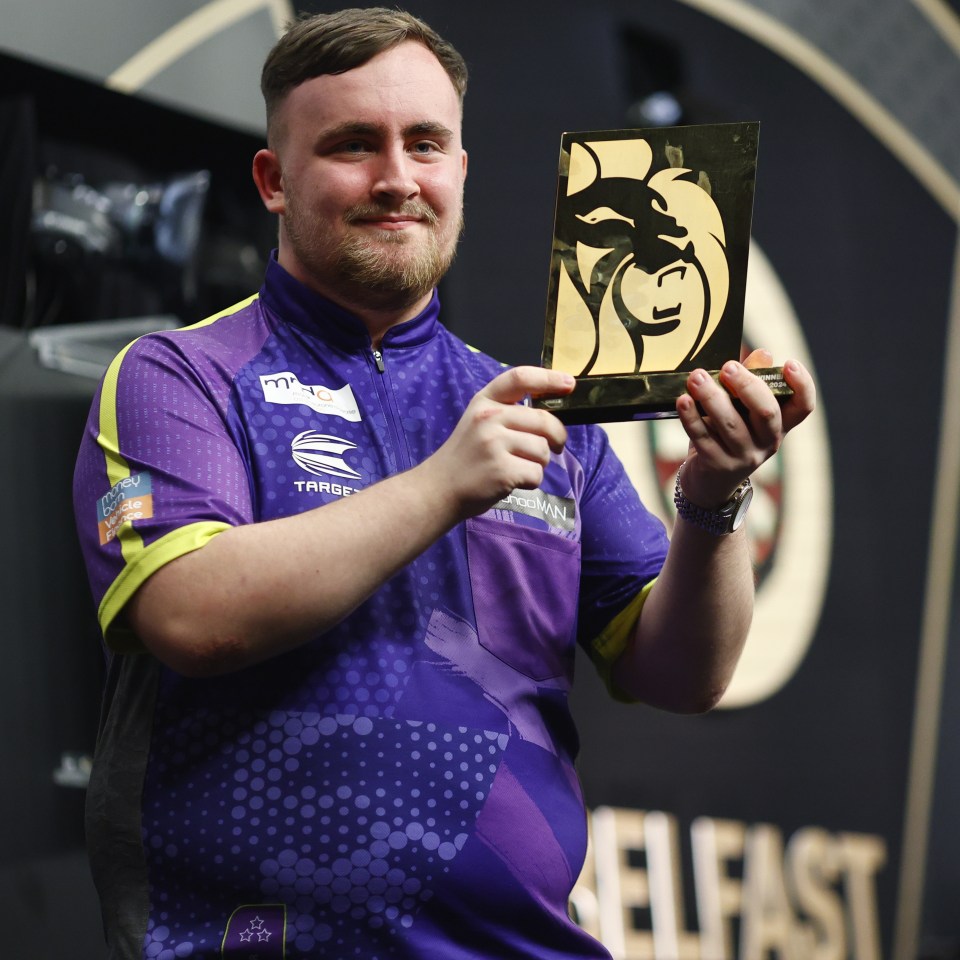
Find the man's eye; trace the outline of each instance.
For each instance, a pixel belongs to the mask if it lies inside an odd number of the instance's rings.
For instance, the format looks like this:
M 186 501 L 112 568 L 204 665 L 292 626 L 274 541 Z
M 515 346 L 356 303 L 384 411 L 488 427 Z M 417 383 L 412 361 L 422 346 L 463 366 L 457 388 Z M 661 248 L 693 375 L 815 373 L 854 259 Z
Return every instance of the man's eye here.
M 351 154 L 360 154 L 365 152 L 369 149 L 366 143 L 362 141 L 349 141 L 340 145 L 339 150 L 344 153 Z
M 434 153 L 438 149 L 435 143 L 428 141 L 421 141 L 413 144 L 411 149 L 415 154 L 428 155 Z
M 615 220 L 624 222 L 635 228 L 635 221 L 621 214 L 607 206 L 603 206 L 594 209 L 588 213 L 583 215 L 577 214 L 577 219 L 591 225 L 599 223 L 604 221 Z

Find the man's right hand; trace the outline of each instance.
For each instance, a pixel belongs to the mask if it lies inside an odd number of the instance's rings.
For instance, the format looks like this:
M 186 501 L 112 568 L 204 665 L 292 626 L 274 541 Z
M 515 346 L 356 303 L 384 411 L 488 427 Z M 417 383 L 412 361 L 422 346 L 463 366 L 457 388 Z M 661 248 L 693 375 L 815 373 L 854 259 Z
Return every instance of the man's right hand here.
M 474 396 L 451 435 L 436 453 L 422 464 L 422 471 L 431 476 L 431 485 L 453 496 L 460 520 L 482 513 L 515 489 L 534 489 L 540 485 L 551 454 L 562 452 L 566 439 L 566 428 L 553 414 L 521 404 L 528 397 L 568 394 L 576 383 L 569 373 L 522 365 L 500 374 Z
M 519 405 L 526 396 L 568 393 L 574 382 L 566 373 L 522 366 L 501 374 L 475 395 L 448 440 L 421 464 L 341 499 L 300 514 L 229 528 L 201 548 L 171 561 L 148 578 L 127 605 L 126 617 L 146 648 L 174 670 L 192 676 L 207 676 L 245 667 L 295 647 L 337 624 L 392 576 L 463 519 L 481 513 L 516 488 L 533 489 L 540 484 L 551 453 L 562 451 L 567 434 L 561 422 L 548 412 Z M 332 543 L 349 551 L 350 563 L 329 563 Z

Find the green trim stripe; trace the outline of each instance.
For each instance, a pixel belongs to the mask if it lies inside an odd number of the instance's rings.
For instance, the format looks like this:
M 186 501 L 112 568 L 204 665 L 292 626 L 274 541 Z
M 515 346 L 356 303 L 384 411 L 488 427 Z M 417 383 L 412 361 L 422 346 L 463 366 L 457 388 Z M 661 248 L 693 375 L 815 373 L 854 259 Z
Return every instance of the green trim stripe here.
M 117 534 L 125 566 L 104 595 L 97 614 L 107 645 L 119 652 L 138 652 L 142 647 L 129 629 L 117 622 L 118 615 L 125 604 L 146 579 L 166 563 L 202 546 L 215 534 L 227 529 L 230 525 L 213 521 L 191 524 L 171 532 L 146 548 L 140 535 L 131 522 L 123 523 Z M 120 351 L 109 366 L 103 380 L 99 410 L 98 443 L 104 455 L 108 482 L 111 489 L 119 482 L 131 476 L 130 467 L 120 452 L 116 402 L 119 376 L 124 359 L 135 339 Z M 255 294 L 195 324 L 169 331 L 175 333 L 199 329 L 240 311 L 258 298 L 259 294 Z
M 117 386 L 123 361 L 130 348 L 138 340 L 134 340 L 120 351 L 109 365 L 103 381 L 99 411 L 99 421 L 98 444 L 104 453 L 108 480 L 110 488 L 131 475 L 130 468 L 120 452 L 116 406 Z M 138 551 L 142 548 L 142 540 L 129 523 L 118 534 L 124 560 L 128 563 L 134 562 Z M 194 324 L 171 331 L 176 333 L 202 328 L 241 310 L 258 298 L 259 294 L 254 294 L 230 307 Z
M 604 629 L 591 643 L 588 652 L 597 671 L 610 693 L 615 699 L 626 702 L 631 702 L 631 698 L 625 697 L 614 685 L 611 673 L 613 665 L 626 649 L 635 631 L 643 607 L 656 579 L 650 581 Z
M 100 604 L 97 616 L 107 644 L 114 651 L 123 653 L 142 652 L 143 646 L 119 615 L 136 590 L 153 574 L 171 561 L 206 545 L 212 537 L 230 528 L 229 524 L 223 522 L 203 521 L 180 527 L 144 548 L 141 539 L 133 530 L 131 524 L 125 524 L 119 535 L 122 539 L 126 535 L 138 542 L 134 555 L 111 585 Z
M 108 486 L 110 490 L 120 481 L 132 475 L 129 466 L 120 453 L 116 412 L 116 398 L 119 373 L 123 360 L 132 345 L 135 341 L 131 341 L 113 360 L 108 368 L 103 381 L 99 409 L 99 429 L 97 441 L 105 457 Z M 129 532 L 134 528 L 128 522 L 117 533 L 124 559 L 129 561 L 128 549 L 134 548 Z

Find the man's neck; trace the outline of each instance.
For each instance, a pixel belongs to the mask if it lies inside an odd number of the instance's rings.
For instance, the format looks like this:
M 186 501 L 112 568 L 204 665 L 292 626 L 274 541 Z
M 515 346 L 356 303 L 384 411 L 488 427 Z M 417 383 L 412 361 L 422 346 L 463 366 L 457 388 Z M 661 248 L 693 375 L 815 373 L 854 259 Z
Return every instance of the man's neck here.
M 361 297 L 352 297 L 349 292 L 341 289 L 333 289 L 292 265 L 281 264 L 290 274 L 310 289 L 356 316 L 366 327 L 374 347 L 378 347 L 387 331 L 393 327 L 416 318 L 429 304 L 433 295 L 433 289 L 411 304 L 398 303 L 381 306 L 363 302 Z
M 346 299 L 333 293 L 319 291 L 324 296 L 355 315 L 366 326 L 373 346 L 378 347 L 387 331 L 396 326 L 411 320 L 418 316 L 428 305 L 432 297 L 432 291 L 410 306 L 378 309 L 350 302 Z

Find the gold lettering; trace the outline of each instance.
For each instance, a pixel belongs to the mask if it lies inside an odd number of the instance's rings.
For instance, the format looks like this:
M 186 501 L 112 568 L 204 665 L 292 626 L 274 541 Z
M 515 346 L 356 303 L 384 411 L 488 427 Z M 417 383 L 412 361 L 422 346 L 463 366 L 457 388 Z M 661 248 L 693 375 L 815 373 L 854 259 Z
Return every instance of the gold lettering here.
M 632 910 L 650 907 L 649 883 L 646 870 L 630 865 L 629 851 L 645 851 L 643 813 L 639 811 L 601 807 L 594 812 L 593 821 L 595 848 L 595 864 L 601 937 L 603 943 L 615 958 L 626 960 L 655 960 L 652 933 L 634 929 Z
M 874 880 L 875 875 L 886 861 L 886 846 L 882 838 L 873 835 L 842 833 L 838 837 L 844 869 L 844 883 L 851 922 L 854 960 L 880 960 L 880 939 Z
M 683 902 L 683 888 L 678 829 L 675 817 L 661 812 L 649 812 L 644 818 L 643 829 L 646 847 L 655 959 L 660 960 L 700 960 L 697 936 L 687 932 Z
M 589 933 L 601 940 L 616 960 L 848 960 L 881 960 L 875 878 L 887 859 L 883 837 L 850 833 L 833 834 L 819 827 L 800 828 L 790 839 L 785 853 L 782 832 L 772 824 L 747 825 L 737 821 L 697 818 L 690 827 L 698 931 L 687 929 L 680 835 L 676 818 L 670 814 L 603 807 L 588 817 L 588 844 L 584 868 L 570 898 L 570 915 Z M 743 881 L 732 875 L 737 860 L 743 860 Z M 650 929 L 645 928 L 639 914 L 650 917 Z
M 691 827 L 691 834 L 697 907 L 701 936 L 701 960 L 733 960 L 734 950 L 732 920 L 740 915 L 742 888 L 740 881 L 727 875 L 726 866 L 728 861 L 742 859 L 746 832 L 744 824 L 734 821 L 716 820 L 703 817 L 695 820 Z
M 760 824 L 753 827 L 746 836 L 740 954 L 741 960 L 765 960 L 772 951 L 781 960 L 802 960 L 794 952 L 794 916 L 788 899 L 783 873 L 783 843 L 780 831 L 772 825 Z
M 843 902 L 832 888 L 839 878 L 841 865 L 840 846 L 830 834 L 820 828 L 808 827 L 797 831 L 791 838 L 787 846 L 786 867 L 797 907 L 813 922 L 806 926 L 809 941 L 803 951 L 803 956 L 812 960 L 845 960 L 847 953 Z

